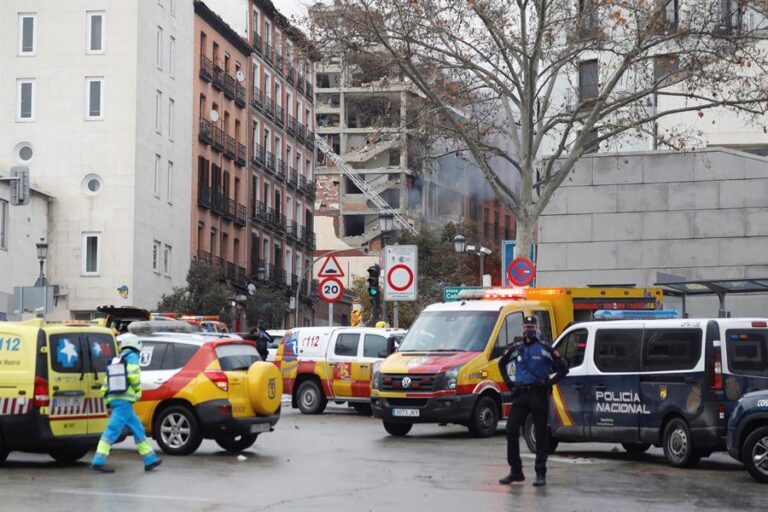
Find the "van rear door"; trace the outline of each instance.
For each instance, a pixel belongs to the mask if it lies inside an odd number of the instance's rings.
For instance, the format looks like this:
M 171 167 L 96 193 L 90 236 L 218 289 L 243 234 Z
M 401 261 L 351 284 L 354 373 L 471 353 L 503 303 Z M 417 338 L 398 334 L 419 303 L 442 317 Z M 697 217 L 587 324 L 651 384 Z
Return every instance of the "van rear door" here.
M 723 384 L 725 394 L 729 401 L 727 414 L 729 415 L 737 399 L 749 392 L 768 388 L 768 319 L 750 320 L 720 320 L 723 326 L 724 334 L 722 350 Z
M 628 322 L 618 326 L 609 326 L 597 328 L 592 339 L 592 347 L 588 351 L 588 368 L 589 380 L 587 400 L 589 415 L 589 439 L 598 441 L 639 442 L 639 418 L 647 411 L 640 398 L 640 381 L 639 377 L 643 322 Z
M 115 356 L 117 352 L 114 337 L 110 334 L 100 332 L 82 333 L 81 342 L 88 366 L 84 379 L 85 395 L 83 414 L 87 419 L 88 425 L 87 429 L 89 434 L 100 434 L 105 430 L 108 422 L 108 415 L 101 388 L 105 378 L 106 367 Z
M 77 435 L 84 435 L 88 433 L 88 423 L 83 414 L 85 403 L 87 385 L 86 376 L 89 369 L 80 332 L 58 331 L 48 332 L 48 346 L 50 413 L 50 424 L 52 433 L 56 436 Z

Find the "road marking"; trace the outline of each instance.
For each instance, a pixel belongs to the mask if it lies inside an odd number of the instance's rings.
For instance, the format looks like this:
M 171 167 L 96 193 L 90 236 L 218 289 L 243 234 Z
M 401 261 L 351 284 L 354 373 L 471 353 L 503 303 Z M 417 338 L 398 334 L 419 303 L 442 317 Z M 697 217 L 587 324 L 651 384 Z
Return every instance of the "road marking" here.
M 561 462 L 571 464 L 591 464 L 594 462 L 590 459 L 584 458 L 570 458 L 554 456 L 549 456 L 547 460 L 555 462 Z M 521 454 L 521 457 L 531 459 L 535 459 L 535 454 Z
M 201 498 L 194 498 L 170 496 L 129 493 L 107 492 L 102 492 L 79 490 L 53 489 L 51 492 L 63 494 L 88 495 L 94 496 L 117 497 L 135 498 L 154 499 L 178 501 L 214 502 L 213 500 Z

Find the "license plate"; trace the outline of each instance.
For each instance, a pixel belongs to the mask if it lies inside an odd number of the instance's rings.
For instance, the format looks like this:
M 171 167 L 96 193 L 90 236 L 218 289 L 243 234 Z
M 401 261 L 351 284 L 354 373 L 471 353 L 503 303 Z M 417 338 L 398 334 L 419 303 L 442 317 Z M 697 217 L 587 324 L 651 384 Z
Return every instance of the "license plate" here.
M 404 417 L 418 417 L 420 412 L 419 409 L 408 409 L 396 408 L 392 411 L 393 416 Z
M 257 424 L 252 424 L 250 427 L 250 433 L 261 433 L 266 432 L 270 430 L 270 424 L 268 423 L 259 423 Z
M 54 400 L 55 406 L 64 407 L 78 407 L 81 403 L 80 398 L 76 398 L 58 398 Z

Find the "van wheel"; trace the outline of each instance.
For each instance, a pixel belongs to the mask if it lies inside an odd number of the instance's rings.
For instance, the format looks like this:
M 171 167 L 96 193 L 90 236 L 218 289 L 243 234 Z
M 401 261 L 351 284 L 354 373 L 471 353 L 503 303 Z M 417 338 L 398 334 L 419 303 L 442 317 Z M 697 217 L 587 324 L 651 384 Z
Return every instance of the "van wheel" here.
M 9 452 L 6 448 L 1 434 L 0 435 L 0 464 L 4 463 L 7 458 L 9 454 Z
M 323 412 L 327 404 L 327 399 L 319 385 L 313 380 L 307 380 L 302 382 L 297 391 L 297 397 L 298 407 L 301 412 L 305 414 L 319 414 Z
M 536 446 L 535 427 L 532 415 L 529 414 L 527 417 L 523 427 L 523 437 L 527 447 L 530 452 L 536 454 Z M 550 431 L 548 449 L 549 454 L 554 454 L 560 442 L 552 436 Z
M 627 453 L 631 456 L 635 457 L 639 456 L 643 454 L 650 448 L 651 444 L 649 443 L 621 443 L 622 446 Z
M 202 444 L 202 435 L 195 415 L 188 407 L 177 405 L 164 408 L 157 417 L 153 430 L 155 439 L 162 450 L 169 455 L 187 455 L 192 453 Z
M 221 437 L 215 438 L 215 442 L 222 448 L 228 452 L 237 453 L 247 449 L 253 445 L 257 441 L 258 434 L 245 434 L 240 436 L 228 437 Z
M 470 432 L 474 437 L 485 438 L 493 436 L 496 432 L 499 419 L 499 414 L 496 402 L 491 398 L 486 396 L 480 398 L 475 406 L 473 413 L 468 426 Z
M 686 422 L 679 418 L 673 418 L 666 426 L 663 437 L 663 448 L 665 457 L 670 465 L 674 467 L 684 468 L 696 466 L 700 459 L 700 455 L 695 449 L 693 445 L 690 430 Z
M 371 404 L 367 403 L 353 403 L 352 406 L 357 413 L 364 416 L 372 416 L 372 411 Z
M 744 465 L 753 478 L 759 482 L 768 483 L 768 427 L 763 426 L 756 429 L 749 435 L 743 445 L 741 454 Z
M 393 422 L 383 421 L 383 425 L 386 431 L 391 435 L 397 437 L 403 437 L 407 435 L 410 431 L 412 427 L 412 423 L 399 423 Z
M 64 464 L 73 464 L 86 455 L 90 451 L 86 448 L 58 448 L 49 452 L 49 455 L 58 462 Z

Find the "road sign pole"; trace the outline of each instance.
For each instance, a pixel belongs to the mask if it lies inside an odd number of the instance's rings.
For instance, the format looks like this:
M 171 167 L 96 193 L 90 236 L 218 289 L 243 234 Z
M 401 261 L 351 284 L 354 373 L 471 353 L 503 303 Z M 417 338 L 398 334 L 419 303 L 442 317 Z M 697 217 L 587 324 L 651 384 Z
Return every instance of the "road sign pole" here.
M 328 308 L 329 324 L 328 322 L 329 327 L 332 327 L 333 325 L 333 302 L 331 302 L 328 304 Z
M 393 327 L 395 328 L 399 328 L 399 302 L 395 300 L 394 304 L 393 321 Z

